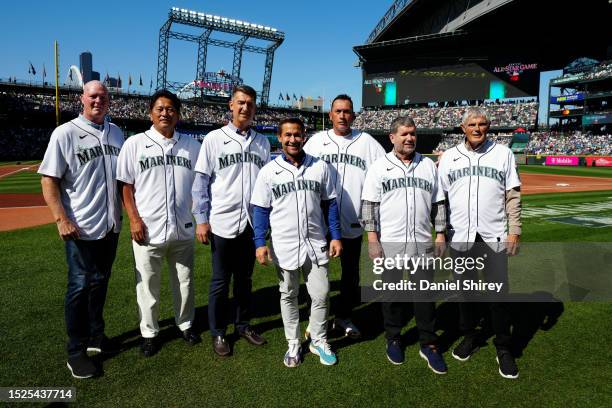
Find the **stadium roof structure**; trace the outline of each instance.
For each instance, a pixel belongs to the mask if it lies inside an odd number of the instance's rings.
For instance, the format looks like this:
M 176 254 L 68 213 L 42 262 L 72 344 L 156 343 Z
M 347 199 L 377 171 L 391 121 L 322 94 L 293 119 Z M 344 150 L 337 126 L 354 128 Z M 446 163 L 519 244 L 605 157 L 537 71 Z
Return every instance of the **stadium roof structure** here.
M 157 89 L 164 88 L 175 90 L 182 90 L 187 83 L 173 82 L 167 80 L 168 47 L 170 38 L 198 43 L 198 56 L 195 80 L 201 80 L 204 76 L 206 69 L 206 61 L 208 45 L 234 49 L 233 64 L 231 78 L 240 78 L 243 51 L 266 54 L 264 78 L 261 94 L 261 105 L 268 105 L 272 70 L 275 50 L 283 43 L 285 37 L 284 33 L 275 28 L 239 20 L 176 7 L 172 7 L 168 15 L 168 20 L 160 27 L 158 58 L 157 81 Z M 195 27 L 203 30 L 200 35 L 195 35 L 171 31 L 172 24 Z M 233 34 L 239 37 L 236 41 L 230 41 L 211 38 L 213 31 Z M 263 47 L 247 44 L 248 39 L 256 39 L 271 42 L 267 47 Z
M 610 48 L 609 28 L 612 5 L 609 0 L 590 0 L 587 5 L 546 0 L 396 0 L 369 35 L 365 43 L 354 47 L 354 52 L 358 55 L 362 67 L 370 72 L 382 72 L 392 70 L 396 61 L 403 69 L 410 66 L 423 67 L 472 61 L 496 60 L 514 58 L 537 60 L 542 70 L 563 68 L 568 62 L 581 57 L 589 57 L 600 61 L 609 58 Z

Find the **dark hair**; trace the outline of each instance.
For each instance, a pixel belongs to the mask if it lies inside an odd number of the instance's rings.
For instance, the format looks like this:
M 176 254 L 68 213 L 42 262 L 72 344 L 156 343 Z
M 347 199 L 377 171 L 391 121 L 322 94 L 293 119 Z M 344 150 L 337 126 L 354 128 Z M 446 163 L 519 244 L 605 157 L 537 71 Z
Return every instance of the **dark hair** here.
M 255 89 L 250 86 L 246 85 L 239 85 L 235 87 L 234 86 L 232 93 L 232 99 L 237 92 L 241 92 L 249 96 L 255 100 L 256 102 L 257 96 Z
M 333 104 L 338 100 L 345 100 L 350 102 L 351 106 L 351 110 L 354 111 L 354 107 L 353 102 L 350 96 L 346 94 L 338 94 L 332 101 L 330 107 L 333 108 Z
M 305 126 L 302 120 L 298 118 L 294 117 L 288 117 L 290 118 L 285 118 L 280 121 L 278 127 L 277 131 L 279 136 L 282 135 L 282 126 L 285 124 L 295 124 L 299 126 L 303 134 L 304 132 L 305 134 Z
M 157 100 L 162 97 L 166 98 L 171 100 L 173 106 L 176 110 L 178 114 L 180 114 L 181 106 L 181 102 L 179 98 L 175 94 L 171 92 L 166 89 L 160 89 L 152 95 L 149 107 L 149 111 L 152 111 Z

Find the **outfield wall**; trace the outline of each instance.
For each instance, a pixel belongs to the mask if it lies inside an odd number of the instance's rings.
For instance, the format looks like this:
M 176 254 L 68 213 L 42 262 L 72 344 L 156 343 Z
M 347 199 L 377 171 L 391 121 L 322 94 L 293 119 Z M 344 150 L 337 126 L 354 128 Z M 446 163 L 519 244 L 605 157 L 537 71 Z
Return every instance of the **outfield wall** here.
M 564 166 L 575 167 L 579 166 L 594 167 L 612 167 L 612 156 L 575 155 L 528 155 L 515 153 L 515 159 L 517 164 L 524 165 L 524 164 L 531 165 L 558 166 Z M 438 156 L 434 154 L 424 154 L 424 156 L 428 157 L 437 162 Z

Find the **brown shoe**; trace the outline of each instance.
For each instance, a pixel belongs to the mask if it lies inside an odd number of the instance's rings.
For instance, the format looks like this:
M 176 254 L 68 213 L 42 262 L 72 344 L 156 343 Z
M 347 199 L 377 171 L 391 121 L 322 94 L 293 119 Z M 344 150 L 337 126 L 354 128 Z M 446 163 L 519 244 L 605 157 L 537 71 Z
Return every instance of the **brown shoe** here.
M 222 357 L 224 357 L 229 356 L 231 351 L 229 345 L 226 340 L 224 336 L 214 336 L 212 340 L 213 349 L 216 354 Z
M 240 331 L 239 335 L 244 338 L 251 344 L 256 346 L 260 346 L 265 344 L 268 342 L 262 336 L 254 331 L 251 327 L 248 327 L 242 331 Z

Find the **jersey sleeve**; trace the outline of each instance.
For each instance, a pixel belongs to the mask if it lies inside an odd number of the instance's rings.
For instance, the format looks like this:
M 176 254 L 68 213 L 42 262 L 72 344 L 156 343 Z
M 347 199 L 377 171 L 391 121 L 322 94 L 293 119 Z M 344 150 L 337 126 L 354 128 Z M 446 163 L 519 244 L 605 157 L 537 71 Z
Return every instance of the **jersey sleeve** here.
M 374 164 L 367 172 L 363 187 L 361 199 L 372 202 L 381 202 L 382 197 L 381 194 L 381 186 L 378 179 L 378 175 Z
M 508 153 L 508 162 L 507 160 L 508 165 L 505 191 L 510 190 L 516 187 L 520 187 L 521 185 L 520 177 L 519 177 L 516 163 L 514 154 L 510 150 Z
M 433 184 L 431 198 L 432 196 L 432 203 L 437 203 L 445 200 L 445 195 L 443 189 L 439 187 L 440 180 L 439 179 L 438 170 L 435 164 L 432 160 L 430 160 L 431 164 Z
M 121 150 L 118 157 L 117 162 L 116 178 L 120 181 L 129 184 L 135 184 L 135 173 L 134 164 L 138 161 L 134 154 L 135 140 L 128 139 Z
M 212 176 L 214 171 L 215 159 L 215 140 L 214 142 L 215 135 L 212 131 L 211 133 L 204 137 L 196 163 L 194 170 L 198 172 Z
M 44 158 L 37 172 L 40 174 L 57 178 L 62 178 L 66 171 L 68 165 L 66 159 L 66 154 L 69 147 L 67 142 L 68 136 L 61 129 L 56 128 L 51 135 L 48 146 L 45 153 Z
M 318 138 L 317 134 L 314 134 L 304 145 L 303 150 L 305 153 L 315 157 L 319 156 L 317 152 L 315 151 L 316 149 L 317 138 Z
M 322 185 L 321 198 L 323 200 L 328 200 L 335 199 L 337 194 L 336 193 L 334 184 L 332 180 L 331 173 L 330 165 L 325 162 L 321 160 L 324 168 L 323 173 Z
M 444 196 L 444 193 L 448 192 L 449 186 L 446 180 L 446 164 L 447 160 L 445 160 L 445 155 L 449 153 L 445 152 L 439 161 L 439 164 L 437 170 L 437 177 L 438 179 L 437 188 Z
M 268 172 L 265 166 L 259 173 L 256 180 L 253 190 L 251 198 L 251 204 L 257 206 L 265 208 L 270 208 L 272 205 L 272 199 L 271 190 L 268 179 Z
M 373 163 L 379 158 L 385 155 L 386 153 L 384 149 L 380 143 L 375 139 L 372 136 L 372 141 L 370 150 L 371 162 L 372 163 Z

